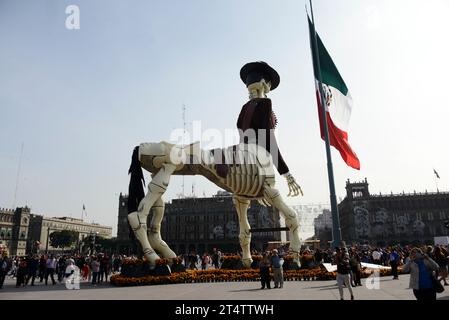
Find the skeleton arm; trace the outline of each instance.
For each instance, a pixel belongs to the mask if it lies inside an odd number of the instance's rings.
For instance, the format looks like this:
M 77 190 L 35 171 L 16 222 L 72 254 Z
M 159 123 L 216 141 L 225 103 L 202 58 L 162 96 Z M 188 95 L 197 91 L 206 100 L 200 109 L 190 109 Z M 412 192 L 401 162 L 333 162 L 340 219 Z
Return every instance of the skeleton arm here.
M 300 187 L 291 173 L 287 172 L 287 173 L 283 175 L 286 178 L 289 189 L 289 194 L 286 196 L 292 196 L 294 197 L 299 195 L 300 193 L 302 197 L 303 195 L 303 193 L 301 187 Z

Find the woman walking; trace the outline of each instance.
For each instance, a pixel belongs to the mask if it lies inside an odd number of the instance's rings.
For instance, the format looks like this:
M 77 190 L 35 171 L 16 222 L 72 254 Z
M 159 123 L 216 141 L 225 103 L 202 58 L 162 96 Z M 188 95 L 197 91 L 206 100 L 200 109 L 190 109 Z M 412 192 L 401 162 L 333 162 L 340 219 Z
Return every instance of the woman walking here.
M 413 248 L 410 255 L 410 259 L 408 263 L 402 268 L 404 273 L 410 272 L 410 288 L 412 289 L 415 296 L 418 301 L 432 301 L 436 300 L 436 291 L 433 283 L 432 276 L 433 278 L 432 271 L 438 271 L 439 265 L 427 255 L 424 255 L 421 249 L 417 248 Z

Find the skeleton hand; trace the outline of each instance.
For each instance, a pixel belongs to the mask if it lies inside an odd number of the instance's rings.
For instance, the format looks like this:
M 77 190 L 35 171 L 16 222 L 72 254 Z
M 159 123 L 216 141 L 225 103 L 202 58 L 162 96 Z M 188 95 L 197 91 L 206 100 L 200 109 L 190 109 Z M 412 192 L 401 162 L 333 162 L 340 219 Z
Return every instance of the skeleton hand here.
M 290 196 L 294 197 L 299 195 L 300 193 L 303 197 L 303 193 L 301 188 L 297 183 L 295 179 L 290 173 L 283 174 L 286 179 L 288 184 L 289 190 L 289 194 L 286 196 Z

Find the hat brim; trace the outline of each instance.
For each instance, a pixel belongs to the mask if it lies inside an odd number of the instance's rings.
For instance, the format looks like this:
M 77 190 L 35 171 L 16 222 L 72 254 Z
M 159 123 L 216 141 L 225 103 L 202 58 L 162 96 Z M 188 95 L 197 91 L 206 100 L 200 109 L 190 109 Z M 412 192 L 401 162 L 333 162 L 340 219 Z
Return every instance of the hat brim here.
M 270 78 L 264 80 L 270 81 L 271 85 L 270 91 L 271 89 L 271 91 L 277 88 L 280 82 L 280 77 L 276 70 L 275 71 L 272 67 L 265 63 L 259 62 L 252 62 L 243 66 L 240 72 L 240 76 L 242 81 L 246 84 L 246 80 L 248 75 L 252 72 L 257 71 L 263 74 L 265 74 Z

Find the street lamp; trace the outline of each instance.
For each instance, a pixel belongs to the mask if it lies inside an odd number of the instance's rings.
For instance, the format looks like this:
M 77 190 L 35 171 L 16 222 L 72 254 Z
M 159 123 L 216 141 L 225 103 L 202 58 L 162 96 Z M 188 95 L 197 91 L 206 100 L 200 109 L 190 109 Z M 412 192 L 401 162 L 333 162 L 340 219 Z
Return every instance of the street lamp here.
M 46 247 L 46 254 L 48 254 L 48 250 L 49 240 L 50 227 L 47 228 L 47 232 Z
M 96 253 L 95 252 L 95 246 L 96 236 L 100 233 L 98 232 L 94 232 L 96 233 L 92 233 L 93 237 L 93 245 L 92 254 Z

